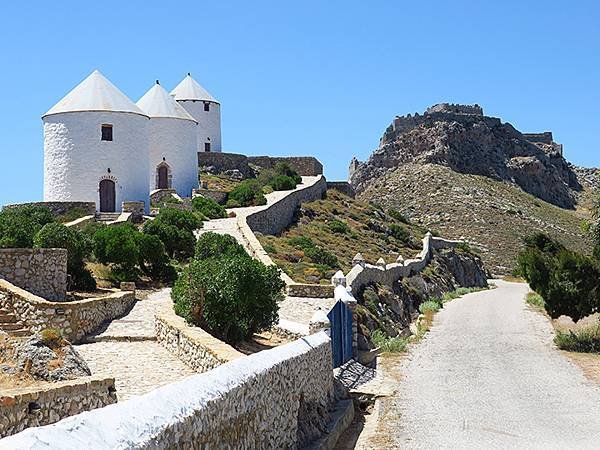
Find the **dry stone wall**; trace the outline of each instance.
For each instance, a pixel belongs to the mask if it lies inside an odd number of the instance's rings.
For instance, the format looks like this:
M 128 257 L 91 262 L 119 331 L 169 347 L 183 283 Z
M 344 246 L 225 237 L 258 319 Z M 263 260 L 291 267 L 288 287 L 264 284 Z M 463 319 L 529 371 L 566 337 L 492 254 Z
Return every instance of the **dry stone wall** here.
M 323 174 L 323 166 L 315 157 L 283 157 L 261 156 L 248 156 L 230 153 L 202 152 L 198 152 L 198 163 L 200 167 L 214 167 L 217 172 L 224 172 L 228 170 L 238 170 L 246 177 L 251 177 L 255 174 L 249 164 L 264 168 L 272 168 L 279 163 L 287 163 L 302 176 L 317 176 Z
M 46 328 L 58 328 L 66 339 L 73 343 L 79 342 L 87 335 L 95 331 L 105 322 L 113 319 L 122 315 L 132 307 L 135 301 L 135 292 L 118 292 L 102 297 L 66 302 L 52 302 L 34 295 L 4 280 L 0 280 L 0 304 L 13 310 L 20 321 L 33 333 L 39 332 Z
M 54 423 L 64 418 L 94 409 L 103 407 L 117 402 L 114 378 L 85 377 L 79 379 L 53 383 L 48 383 L 41 387 L 36 386 L 32 387 L 0 391 L 0 438 L 12 435 L 30 427 L 36 427 Z
M 68 201 L 57 201 L 53 202 L 34 202 L 4 205 L 4 208 L 8 209 L 29 206 L 39 206 L 48 208 L 55 216 L 61 216 L 76 208 L 85 211 L 86 215 L 93 215 L 96 211 L 96 206 L 94 202 Z
M 49 249 L 45 248 L 35 249 L 16 248 L 12 249 L 0 249 L 0 278 L 9 282 L 38 296 L 56 301 L 65 300 L 67 287 L 67 249 Z
M 334 400 L 333 377 L 330 340 L 325 333 L 321 332 L 279 347 L 234 360 L 208 372 L 196 375 L 124 402 L 65 419 L 47 427 L 30 429 L 0 441 L 0 449 L 31 448 L 42 445 L 48 448 L 92 448 L 97 449 L 130 448 L 150 449 L 165 448 L 205 448 L 282 449 L 303 447 L 317 437 L 330 419 L 329 412 Z
M 174 354 L 187 365 L 197 372 L 205 372 L 225 363 L 244 356 L 244 355 L 229 345 L 219 340 L 200 328 L 189 326 L 182 317 L 176 315 L 171 306 L 159 312 L 155 319 L 155 330 L 158 343 Z

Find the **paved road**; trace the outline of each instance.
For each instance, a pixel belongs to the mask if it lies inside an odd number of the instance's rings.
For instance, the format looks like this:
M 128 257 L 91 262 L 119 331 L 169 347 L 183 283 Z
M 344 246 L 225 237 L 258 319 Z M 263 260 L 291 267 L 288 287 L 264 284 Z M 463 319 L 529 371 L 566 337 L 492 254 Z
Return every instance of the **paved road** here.
M 436 449 L 441 448 L 600 448 L 600 388 L 584 377 L 582 373 L 552 346 L 552 328 L 542 315 L 528 309 L 523 301 L 527 285 L 499 281 L 497 289 L 468 295 L 450 302 L 436 317 L 433 328 L 399 369 L 404 376 L 392 405 L 392 414 L 386 414 L 389 421 L 387 428 L 393 434 L 398 448 Z

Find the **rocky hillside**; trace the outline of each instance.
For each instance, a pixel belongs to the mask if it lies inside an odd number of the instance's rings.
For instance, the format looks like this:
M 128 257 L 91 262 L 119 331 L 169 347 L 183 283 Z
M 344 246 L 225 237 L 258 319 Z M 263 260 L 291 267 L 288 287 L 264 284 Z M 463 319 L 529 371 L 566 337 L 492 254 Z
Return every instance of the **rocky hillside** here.
M 598 181 L 598 172 L 593 169 L 575 168 L 562 157 L 562 146 L 553 142 L 549 132 L 543 135 L 523 135 L 509 124 L 484 115 L 437 111 L 411 117 L 397 117 L 381 139 L 380 146 L 365 163 L 353 163 L 354 171 L 351 175 L 351 182 L 361 199 L 397 209 L 412 220 L 446 237 L 465 239 L 480 251 L 490 271 L 500 274 L 511 271 L 523 236 L 537 230 L 546 232 L 570 247 L 585 251 L 590 247 L 581 225 L 583 219 L 587 217 L 593 187 Z

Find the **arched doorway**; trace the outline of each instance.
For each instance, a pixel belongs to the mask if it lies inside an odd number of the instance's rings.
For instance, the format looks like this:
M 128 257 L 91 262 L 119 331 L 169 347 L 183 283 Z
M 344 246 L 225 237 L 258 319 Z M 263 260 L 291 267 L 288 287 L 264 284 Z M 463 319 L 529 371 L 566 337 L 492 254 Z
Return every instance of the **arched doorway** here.
M 116 204 L 115 185 L 114 181 L 107 179 L 102 179 L 99 184 L 100 206 L 100 212 L 115 212 L 116 208 Z
M 160 165 L 157 169 L 157 188 L 160 189 L 168 189 L 169 187 L 168 176 L 168 167 L 165 165 Z

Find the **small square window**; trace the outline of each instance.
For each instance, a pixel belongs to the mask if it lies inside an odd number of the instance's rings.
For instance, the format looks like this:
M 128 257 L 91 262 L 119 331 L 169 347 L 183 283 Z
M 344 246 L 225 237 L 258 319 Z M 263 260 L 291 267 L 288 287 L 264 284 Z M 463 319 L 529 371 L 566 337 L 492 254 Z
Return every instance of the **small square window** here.
M 205 146 L 205 152 L 210 152 L 211 150 L 211 143 L 205 143 L 204 148 Z
M 113 129 L 112 125 L 105 124 L 101 126 L 101 140 L 106 141 L 112 141 L 113 139 Z
M 204 102 L 204 111 L 209 112 L 210 110 L 210 103 L 208 102 Z

